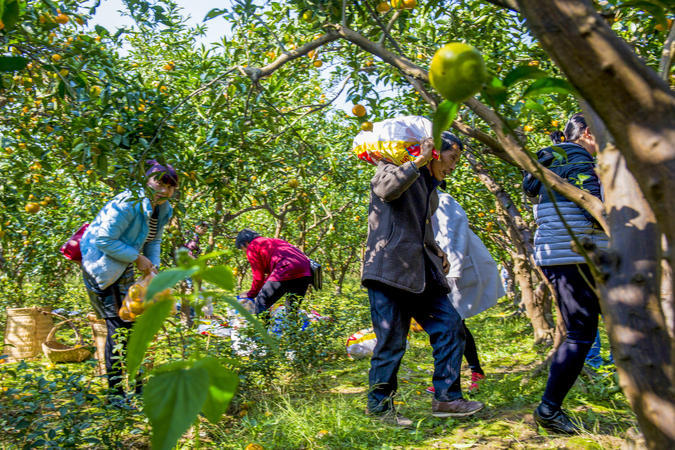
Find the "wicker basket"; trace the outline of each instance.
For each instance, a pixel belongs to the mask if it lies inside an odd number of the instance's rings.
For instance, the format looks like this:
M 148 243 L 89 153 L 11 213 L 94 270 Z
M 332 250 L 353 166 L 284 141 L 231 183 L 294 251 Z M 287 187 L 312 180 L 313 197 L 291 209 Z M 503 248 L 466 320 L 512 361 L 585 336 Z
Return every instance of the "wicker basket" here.
M 41 345 L 46 339 L 53 326 L 53 320 L 49 308 L 32 307 L 30 308 L 7 308 L 7 320 L 5 332 L 4 345 L 5 345 L 3 354 L 7 354 L 9 363 L 10 362 L 33 358 L 40 355 L 42 351 Z
M 102 375 L 106 373 L 105 360 L 105 348 L 107 337 L 107 327 L 104 319 L 100 319 L 93 313 L 89 313 L 87 316 L 92 332 L 96 348 L 95 353 L 95 357 L 97 360 L 97 374 Z
M 52 363 L 69 362 L 80 362 L 90 357 L 91 353 L 90 349 L 84 346 L 83 340 L 77 328 L 73 325 L 72 320 L 64 320 L 53 327 L 46 339 L 46 342 L 42 343 L 42 349 L 44 354 Z M 59 328 L 68 323 L 74 331 L 78 344 L 74 346 L 67 345 L 54 340 L 54 335 Z

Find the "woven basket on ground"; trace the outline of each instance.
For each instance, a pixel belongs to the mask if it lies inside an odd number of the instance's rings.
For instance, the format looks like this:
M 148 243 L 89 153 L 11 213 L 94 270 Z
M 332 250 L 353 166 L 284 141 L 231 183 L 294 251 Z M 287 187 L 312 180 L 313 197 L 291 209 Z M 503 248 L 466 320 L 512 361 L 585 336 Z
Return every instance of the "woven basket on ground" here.
M 52 363 L 67 362 L 79 362 L 91 357 L 91 352 L 84 344 L 83 340 L 77 328 L 73 325 L 72 320 L 64 320 L 53 327 L 42 346 L 43 353 Z M 78 344 L 74 346 L 67 345 L 55 340 L 54 335 L 59 328 L 65 324 L 69 324 L 74 331 Z
M 2 353 L 7 355 L 10 362 L 33 358 L 40 355 L 42 351 L 41 345 L 46 339 L 53 326 L 53 320 L 50 314 L 51 308 L 32 307 L 30 308 L 7 308 L 7 319 L 4 342 L 4 349 Z
M 98 319 L 94 313 L 88 313 L 87 318 L 91 327 L 96 349 L 95 352 L 95 357 L 97 360 L 97 374 L 102 375 L 106 373 L 105 362 L 105 347 L 107 336 L 107 327 L 104 319 Z

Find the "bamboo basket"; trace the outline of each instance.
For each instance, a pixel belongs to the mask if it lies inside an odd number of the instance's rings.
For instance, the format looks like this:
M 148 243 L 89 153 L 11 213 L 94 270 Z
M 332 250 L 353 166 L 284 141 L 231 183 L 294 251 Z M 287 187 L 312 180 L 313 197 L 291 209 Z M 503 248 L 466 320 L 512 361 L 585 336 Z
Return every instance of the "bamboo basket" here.
M 98 319 L 94 313 L 89 313 L 87 316 L 92 332 L 96 349 L 95 352 L 95 357 L 97 360 L 97 369 L 96 371 L 98 375 L 102 375 L 106 373 L 105 360 L 105 348 L 107 337 L 107 327 L 104 319 Z
M 8 358 L 8 362 L 13 362 L 25 359 L 35 358 L 42 353 L 42 343 L 45 342 L 48 335 L 53 327 L 53 319 L 51 315 L 51 308 L 32 307 L 30 308 L 6 308 L 7 319 L 4 342 L 4 353 Z
M 82 338 L 77 328 L 73 325 L 72 320 L 64 320 L 55 325 L 51 330 L 42 346 L 43 353 L 52 363 L 69 362 L 81 362 L 91 356 L 91 351 L 85 346 Z M 75 346 L 66 345 L 54 339 L 55 332 L 66 323 L 74 330 L 78 344 Z

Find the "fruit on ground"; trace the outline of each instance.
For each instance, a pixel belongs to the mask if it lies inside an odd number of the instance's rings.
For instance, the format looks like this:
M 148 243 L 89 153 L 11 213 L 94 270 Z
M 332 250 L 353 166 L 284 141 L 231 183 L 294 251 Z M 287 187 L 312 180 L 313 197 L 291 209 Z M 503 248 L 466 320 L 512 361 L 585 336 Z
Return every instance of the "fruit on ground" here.
M 452 42 L 444 46 L 437 51 L 432 59 L 429 72 L 429 78 L 432 85 L 444 98 L 457 103 L 464 101 L 479 91 L 487 79 L 488 75 L 484 60 L 480 52 L 469 44 L 458 42 Z
M 352 113 L 357 117 L 362 117 L 366 115 L 366 110 L 364 106 L 360 104 L 356 104 L 352 109 Z
M 364 131 L 372 131 L 373 129 L 373 123 L 369 121 L 368 121 L 361 123 L 361 129 Z

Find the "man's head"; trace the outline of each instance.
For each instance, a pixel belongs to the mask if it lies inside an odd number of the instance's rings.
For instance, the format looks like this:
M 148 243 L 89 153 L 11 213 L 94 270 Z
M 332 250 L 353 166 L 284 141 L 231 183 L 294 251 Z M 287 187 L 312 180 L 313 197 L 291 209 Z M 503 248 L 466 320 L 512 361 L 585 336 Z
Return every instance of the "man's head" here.
M 261 236 L 260 234 L 250 229 L 244 229 L 239 232 L 235 240 L 235 247 L 238 249 L 245 250 L 250 242 L 256 238 Z
M 429 169 L 431 173 L 438 181 L 442 181 L 453 172 L 460 157 L 463 149 L 463 145 L 460 139 L 453 134 L 447 131 L 446 131 L 441 134 L 442 144 L 439 154 L 440 156 L 438 160 L 432 159 L 429 165 Z

